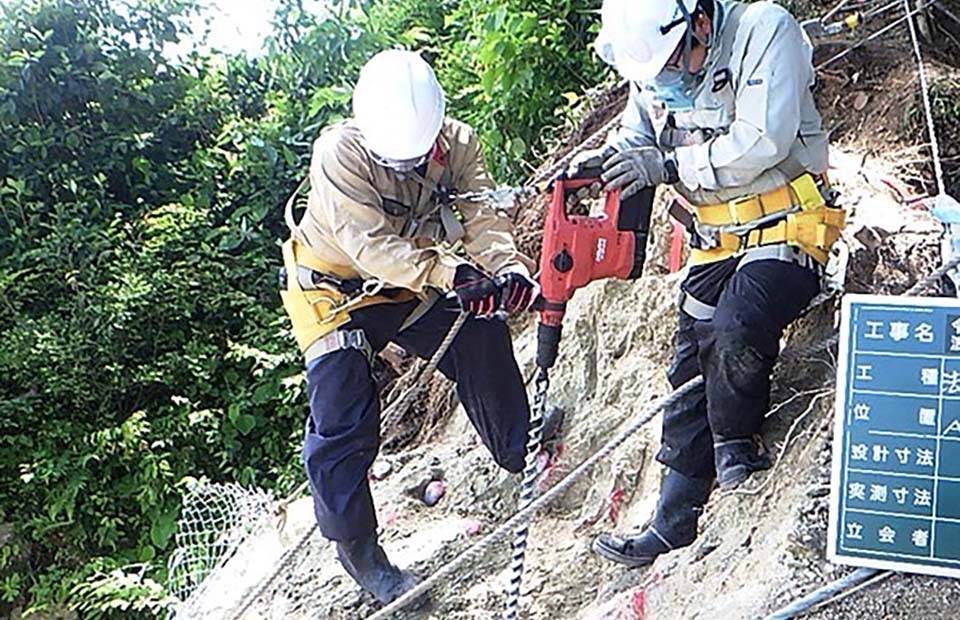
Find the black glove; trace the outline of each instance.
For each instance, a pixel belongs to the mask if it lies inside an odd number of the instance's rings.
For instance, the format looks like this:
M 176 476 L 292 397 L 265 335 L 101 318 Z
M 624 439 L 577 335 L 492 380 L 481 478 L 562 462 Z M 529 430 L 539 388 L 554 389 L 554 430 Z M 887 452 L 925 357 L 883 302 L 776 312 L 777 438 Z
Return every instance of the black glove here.
M 504 309 L 510 313 L 517 313 L 525 311 L 531 307 L 536 286 L 532 280 L 522 273 L 511 271 L 498 276 L 496 280 Z
M 454 287 L 453 291 L 456 295 L 462 309 L 467 312 L 482 316 L 491 315 L 499 309 L 500 301 L 500 291 L 494 281 L 484 273 L 472 265 L 464 263 L 457 266 L 454 278 Z

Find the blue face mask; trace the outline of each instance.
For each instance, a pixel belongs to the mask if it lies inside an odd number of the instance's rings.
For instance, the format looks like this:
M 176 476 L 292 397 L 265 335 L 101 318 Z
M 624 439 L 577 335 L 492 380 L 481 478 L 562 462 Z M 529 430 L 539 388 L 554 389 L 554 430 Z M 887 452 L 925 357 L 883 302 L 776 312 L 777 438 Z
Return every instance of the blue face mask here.
M 651 88 L 655 101 L 662 103 L 668 111 L 684 111 L 693 109 L 695 101 L 694 92 L 699 81 L 697 77 L 684 70 L 678 71 L 670 69 L 664 69 L 654 80 Z

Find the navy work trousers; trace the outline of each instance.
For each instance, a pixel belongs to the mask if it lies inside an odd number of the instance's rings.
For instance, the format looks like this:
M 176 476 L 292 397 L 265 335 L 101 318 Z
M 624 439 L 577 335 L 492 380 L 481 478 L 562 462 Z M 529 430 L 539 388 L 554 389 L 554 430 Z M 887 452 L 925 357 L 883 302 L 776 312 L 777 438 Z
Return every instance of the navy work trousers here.
M 716 307 L 712 320 L 697 320 L 681 311 L 674 343 L 674 357 L 667 376 L 674 389 L 702 374 L 705 383 L 664 413 L 661 449 L 656 457 L 660 462 L 688 476 L 699 478 L 715 478 L 714 443 L 751 437 L 759 432 L 769 405 L 770 378 L 784 328 L 798 317 L 819 291 L 819 275 L 810 269 L 778 260 L 764 260 L 749 263 L 737 270 L 738 258 L 693 267 L 683 285 L 685 291 L 700 301 Z
M 310 408 L 306 429 L 303 457 L 314 500 L 316 516 L 321 533 L 330 540 L 339 541 L 374 534 L 377 522 L 367 475 L 380 447 L 380 403 L 370 365 L 361 351 L 350 349 L 331 352 L 307 364 L 307 386 Z M 529 409 L 524 383 L 513 354 L 511 336 L 502 320 L 468 319 L 439 364 L 439 370 L 456 383 L 457 394 L 470 419 L 497 463 L 513 473 L 523 469 L 529 420 Z M 340 329 L 363 329 L 375 353 L 391 342 L 426 360 L 434 353 L 460 312 L 455 301 L 440 300 L 423 316 L 401 332 L 401 325 L 418 303 L 386 304 L 359 309 L 351 314 L 351 322 Z

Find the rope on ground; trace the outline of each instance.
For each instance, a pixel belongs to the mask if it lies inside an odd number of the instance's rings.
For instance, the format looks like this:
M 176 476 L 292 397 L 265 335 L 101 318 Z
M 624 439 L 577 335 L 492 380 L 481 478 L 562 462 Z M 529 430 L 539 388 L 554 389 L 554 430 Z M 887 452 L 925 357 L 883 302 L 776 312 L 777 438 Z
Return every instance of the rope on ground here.
M 767 616 L 764 620 L 790 620 L 806 613 L 819 604 L 833 600 L 836 595 L 842 593 L 849 588 L 876 576 L 882 572 L 875 569 L 861 568 L 793 602 L 787 606 Z
M 815 605 L 810 611 L 815 611 L 835 603 L 879 582 L 897 573 L 891 571 L 884 571 L 878 573 L 872 578 L 835 595 L 831 598 Z
M 681 386 L 675 391 L 660 399 L 657 404 L 645 412 L 557 483 L 528 506 L 514 514 L 489 534 L 469 547 L 422 582 L 399 598 L 371 615 L 365 620 L 381 620 L 390 616 L 415 601 L 466 563 L 479 557 L 482 552 L 508 534 L 533 515 L 541 511 L 564 493 L 579 479 L 621 445 L 643 426 L 653 419 L 660 410 L 671 405 L 702 385 L 702 377 L 696 377 Z
M 517 526 L 545 508 L 562 495 L 576 482 L 597 464 L 611 454 L 642 427 L 648 423 L 663 409 L 670 406 L 703 384 L 702 375 L 692 379 L 661 399 L 610 440 L 527 507 L 515 513 L 492 532 L 466 549 L 427 578 L 410 591 L 366 618 L 365 620 L 383 620 L 417 600 L 459 568 L 478 557 L 481 553 L 512 531 Z M 960 265 L 959 255 L 907 290 L 903 295 L 916 295 L 937 284 L 947 272 Z M 796 351 L 787 350 L 780 356 L 782 361 L 801 359 L 831 347 L 839 342 L 839 334 L 835 333 L 829 337 Z
M 937 195 L 943 194 L 945 190 L 944 177 L 940 153 L 940 148 L 933 117 L 927 75 L 913 18 L 908 18 L 908 24 L 912 43 L 918 66 L 918 71 L 926 121 L 931 143 L 931 149 L 935 175 Z M 910 5 L 908 0 L 903 0 L 905 11 L 909 13 Z

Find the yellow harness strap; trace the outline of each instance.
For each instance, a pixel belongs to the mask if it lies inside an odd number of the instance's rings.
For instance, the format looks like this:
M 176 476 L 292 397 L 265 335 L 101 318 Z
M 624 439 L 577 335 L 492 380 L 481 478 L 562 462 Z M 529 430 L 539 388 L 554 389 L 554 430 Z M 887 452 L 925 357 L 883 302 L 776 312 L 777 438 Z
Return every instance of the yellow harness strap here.
M 785 243 L 799 248 L 822 264 L 826 264 L 830 248 L 838 239 L 845 222 L 845 214 L 842 209 L 827 206 L 814 178 L 809 174 L 804 174 L 785 185 L 769 192 L 724 203 L 694 207 L 698 224 L 721 227 L 717 237 L 717 246 L 709 249 L 691 248 L 690 263 L 694 265 L 720 261 L 756 247 Z M 755 220 L 786 211 L 785 218 L 770 226 L 754 229 L 742 235 L 725 232 L 721 228 L 746 225 Z
M 382 303 L 398 303 L 408 301 L 415 297 L 411 291 L 402 291 L 394 295 L 358 295 L 351 298 L 332 287 L 325 287 L 306 291 L 301 287 L 298 277 L 298 265 L 319 272 L 345 278 L 355 277 L 351 270 L 324 262 L 292 238 L 283 243 L 282 249 L 287 282 L 285 290 L 280 291 L 283 304 L 292 322 L 292 330 L 300 348 L 304 352 L 317 340 L 350 321 L 350 312 L 360 308 Z

